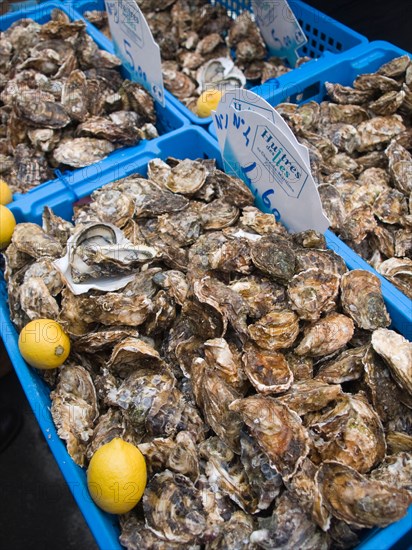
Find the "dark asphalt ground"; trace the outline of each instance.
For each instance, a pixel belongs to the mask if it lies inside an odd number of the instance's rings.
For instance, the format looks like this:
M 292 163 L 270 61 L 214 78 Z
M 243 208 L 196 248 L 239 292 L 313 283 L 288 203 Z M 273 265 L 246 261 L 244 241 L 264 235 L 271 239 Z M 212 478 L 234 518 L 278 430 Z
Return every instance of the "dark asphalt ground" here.
M 0 378 L 0 403 L 2 407 L 12 407 L 19 411 L 23 418 L 23 425 L 18 435 L 6 450 L 0 453 L 0 550 L 7 550 L 88 550 L 97 550 L 97 546 L 68 488 L 34 416 L 14 371 Z M 7 369 L 8 360 L 2 349 L 0 355 L 0 377 Z

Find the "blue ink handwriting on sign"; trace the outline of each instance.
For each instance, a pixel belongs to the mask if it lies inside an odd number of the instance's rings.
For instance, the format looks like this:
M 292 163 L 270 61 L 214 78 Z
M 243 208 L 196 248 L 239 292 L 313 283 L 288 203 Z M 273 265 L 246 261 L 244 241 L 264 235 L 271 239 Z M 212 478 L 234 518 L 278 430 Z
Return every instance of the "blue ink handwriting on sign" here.
M 280 213 L 276 208 L 272 208 L 273 206 L 269 197 L 275 194 L 275 190 L 273 189 L 269 189 L 262 194 L 262 201 L 265 207 L 267 207 L 275 217 L 276 221 L 279 221 L 281 217 Z
M 257 164 L 256 162 L 252 162 L 251 164 L 243 166 L 241 166 L 241 169 L 244 175 L 247 180 L 247 184 L 252 192 L 256 195 L 257 195 L 258 191 L 254 186 L 251 179 L 248 174 L 253 173 L 253 171 L 257 168 Z
M 251 130 L 251 128 L 249 125 L 245 132 L 243 132 L 243 136 L 245 137 L 246 142 L 246 146 L 248 146 L 250 142 L 250 140 L 248 136 Z
M 131 52 L 132 52 L 132 46 L 128 40 L 124 38 L 123 40 L 124 44 L 124 48 L 125 54 L 127 58 L 128 59 L 132 70 L 136 69 L 135 68 L 134 64 L 134 60 Z
M 238 130 L 240 127 L 240 126 L 245 124 L 245 120 L 240 116 L 235 113 L 233 113 L 233 124 Z
M 215 115 L 215 121 L 219 130 L 226 129 L 228 128 L 229 118 L 228 114 L 225 115 L 221 114 L 217 114 L 219 115 Z

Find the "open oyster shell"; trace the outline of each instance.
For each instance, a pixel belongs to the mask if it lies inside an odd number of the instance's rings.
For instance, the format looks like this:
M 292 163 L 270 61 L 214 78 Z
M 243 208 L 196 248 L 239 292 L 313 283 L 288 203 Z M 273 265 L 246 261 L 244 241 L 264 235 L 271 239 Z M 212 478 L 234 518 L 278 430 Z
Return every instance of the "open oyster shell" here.
M 242 71 L 238 68 L 230 58 L 224 57 L 218 57 L 220 58 L 211 59 L 204 64 L 198 69 L 196 77 L 199 84 L 197 91 L 200 95 L 204 91 L 211 88 L 223 90 L 244 87 L 246 84 L 246 78 Z
M 97 279 L 107 277 L 114 277 L 120 274 L 128 273 L 134 268 L 155 258 L 158 252 L 155 248 L 142 245 L 134 245 L 125 240 L 120 242 L 118 231 L 110 224 L 97 223 L 88 225 L 76 233 L 68 243 L 69 247 L 69 261 L 73 282 L 77 284 L 92 279 Z

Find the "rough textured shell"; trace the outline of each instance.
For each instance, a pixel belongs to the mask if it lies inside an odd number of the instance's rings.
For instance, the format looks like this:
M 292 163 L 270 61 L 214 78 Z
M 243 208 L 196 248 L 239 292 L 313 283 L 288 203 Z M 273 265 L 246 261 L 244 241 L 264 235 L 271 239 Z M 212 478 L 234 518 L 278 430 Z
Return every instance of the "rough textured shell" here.
M 143 498 L 143 504 L 147 525 L 157 536 L 166 542 L 171 542 L 183 544 L 194 542 L 203 534 L 206 526 L 206 516 L 199 493 L 189 478 L 180 474 L 175 474 L 168 470 L 155 475 L 148 483 Z M 167 506 L 163 505 L 167 502 Z
M 337 460 L 354 468 L 362 473 L 366 473 L 382 461 L 386 452 L 386 446 L 383 427 L 377 414 L 363 395 L 353 396 L 349 394 L 339 398 L 334 406 L 319 413 L 315 413 L 306 420 L 309 425 L 309 432 L 313 440 L 315 451 L 312 460 L 317 463 L 326 460 Z
M 386 329 L 377 329 L 372 335 L 372 345 L 375 351 L 384 358 L 390 369 L 392 375 L 398 384 L 412 396 L 412 343 L 407 340 L 402 336 L 394 331 Z
M 388 326 L 391 321 L 384 302 L 381 290 L 381 284 L 379 278 L 373 274 L 362 270 L 354 270 L 343 275 L 341 282 L 341 299 L 344 312 L 351 317 L 359 328 L 370 330 Z
M 344 315 L 337 313 L 330 313 L 325 317 L 316 322 L 305 330 L 305 334 L 303 339 L 294 351 L 299 355 L 308 355 L 314 357 L 326 355 L 330 354 L 340 349 L 350 341 L 354 332 L 354 324 L 352 320 Z
M 313 267 L 294 276 L 288 284 L 288 295 L 292 303 L 292 307 L 298 314 L 301 319 L 312 321 L 316 321 L 323 313 L 335 308 L 335 300 L 339 291 L 339 277 L 331 273 L 325 273 Z
M 249 337 L 262 349 L 273 351 L 290 347 L 297 338 L 299 331 L 299 321 L 298 317 L 294 312 L 286 310 L 280 311 L 272 311 L 253 324 L 248 326 Z
M 405 490 L 397 489 L 396 487 L 368 479 L 349 467 L 338 462 L 328 461 L 321 466 L 317 475 L 317 481 L 325 504 L 335 517 L 344 521 L 358 528 L 379 526 L 384 527 L 391 523 L 396 521 L 404 515 L 412 499 Z
M 252 396 L 247 398 L 234 401 L 228 408 L 239 413 L 260 447 L 268 456 L 272 464 L 285 480 L 293 476 L 300 464 L 309 453 L 309 440 L 308 435 L 297 414 L 273 398 L 260 396 Z
M 267 394 L 270 393 L 280 393 L 288 389 L 293 382 L 293 374 L 284 355 L 280 352 L 263 350 L 249 342 L 245 347 L 242 359 L 245 372 L 250 381 L 259 393 Z

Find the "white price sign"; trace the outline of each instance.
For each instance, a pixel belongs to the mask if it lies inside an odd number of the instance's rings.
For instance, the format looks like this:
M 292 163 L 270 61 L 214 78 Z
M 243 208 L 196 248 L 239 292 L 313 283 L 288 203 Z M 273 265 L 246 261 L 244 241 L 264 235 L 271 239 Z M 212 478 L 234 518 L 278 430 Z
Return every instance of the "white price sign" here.
M 164 107 L 165 103 L 160 48 L 154 40 L 150 29 L 140 9 L 135 0 L 105 0 L 111 33 L 116 54 L 121 60 L 126 69 L 131 73 L 132 79 L 146 88 L 153 97 L 157 101 Z
M 288 60 L 289 64 L 294 67 L 299 57 L 296 50 L 306 43 L 307 39 L 302 30 L 295 16 L 286 0 L 252 0 L 253 11 L 259 28 L 271 55 L 279 57 Z
M 296 142 L 282 132 L 281 128 L 259 112 L 248 110 L 237 111 L 232 105 L 229 113 L 227 132 L 223 151 L 223 155 L 226 171 L 240 177 L 252 191 L 256 199 L 256 203 L 263 211 L 271 213 L 292 232 L 296 232 L 312 229 L 324 233 L 329 225 L 329 221 L 323 212 L 320 196 L 306 160 Z
M 225 91 L 224 95 L 220 101 L 216 110 L 213 114 L 214 124 L 218 139 L 220 148 L 223 152 L 226 138 L 229 121 L 232 112 L 231 107 L 238 111 L 243 111 L 245 110 L 257 112 L 275 124 L 282 132 L 299 150 L 309 169 L 310 165 L 309 151 L 305 146 L 299 143 L 292 131 L 279 113 L 265 100 L 250 90 L 242 88 L 235 88 L 237 89 Z

